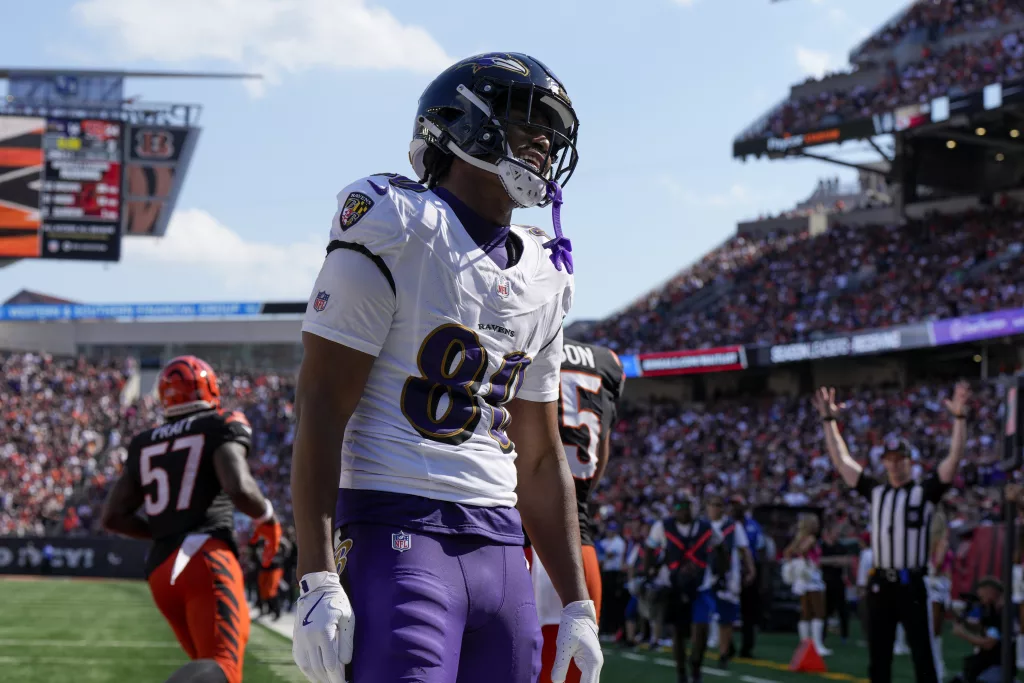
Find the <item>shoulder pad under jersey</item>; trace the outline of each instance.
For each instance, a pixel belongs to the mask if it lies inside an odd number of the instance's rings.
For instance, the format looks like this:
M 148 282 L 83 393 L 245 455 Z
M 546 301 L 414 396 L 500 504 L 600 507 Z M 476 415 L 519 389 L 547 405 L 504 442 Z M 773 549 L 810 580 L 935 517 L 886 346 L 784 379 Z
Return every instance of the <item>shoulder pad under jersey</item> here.
M 408 227 L 422 212 L 423 201 L 419 195 L 428 191 L 422 185 L 396 174 L 380 174 L 366 177 L 350 184 L 337 195 L 337 209 L 332 220 L 330 235 L 330 240 L 360 245 L 387 261 L 397 258 L 408 239 Z
M 237 442 L 249 449 L 251 445 L 252 429 L 248 420 L 243 412 L 239 411 L 233 411 L 231 412 L 223 411 L 219 413 L 222 425 L 221 433 L 221 437 L 224 442 Z

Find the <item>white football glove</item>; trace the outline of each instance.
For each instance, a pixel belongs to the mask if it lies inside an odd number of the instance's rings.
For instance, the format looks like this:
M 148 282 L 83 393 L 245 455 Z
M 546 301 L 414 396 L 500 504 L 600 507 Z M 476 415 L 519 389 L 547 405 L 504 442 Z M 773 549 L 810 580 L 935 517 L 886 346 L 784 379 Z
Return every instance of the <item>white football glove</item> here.
M 563 683 L 567 675 L 570 661 L 574 661 L 581 672 L 581 683 L 598 683 L 604 659 L 599 640 L 597 620 L 594 602 L 589 600 L 570 603 L 563 608 L 556 644 L 556 652 L 551 674 L 551 683 Z
M 304 675 L 313 683 L 345 683 L 345 665 L 351 663 L 353 651 L 354 615 L 350 601 L 340 584 L 339 576 L 332 572 L 318 572 L 304 575 L 300 582 L 301 595 L 296 604 L 293 634 L 293 658 Z

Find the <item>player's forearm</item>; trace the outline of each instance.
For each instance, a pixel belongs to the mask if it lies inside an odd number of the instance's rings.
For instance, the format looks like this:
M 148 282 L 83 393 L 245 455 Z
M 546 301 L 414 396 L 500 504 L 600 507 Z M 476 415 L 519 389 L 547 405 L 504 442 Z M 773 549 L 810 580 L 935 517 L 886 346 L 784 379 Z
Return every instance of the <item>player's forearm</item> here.
M 300 409 L 292 458 L 291 491 L 293 512 L 298 548 L 297 575 L 302 576 L 312 572 L 335 571 L 331 536 L 340 476 L 340 451 L 347 420 L 339 420 L 337 416 L 321 415 L 322 409 L 313 401 Z
M 537 466 L 519 472 L 518 505 L 525 529 L 536 552 L 544 565 L 563 604 L 590 599 L 585 581 L 582 559 L 579 523 L 572 477 L 563 455 L 558 452 L 553 452 L 538 461 Z
M 966 429 L 966 417 L 955 417 L 954 422 L 951 439 L 950 451 L 946 458 L 940 464 L 938 470 L 938 474 L 941 481 L 946 484 L 952 483 L 956 475 L 957 469 L 965 451 L 967 427 Z
M 840 434 L 837 422 L 833 420 L 822 421 L 826 447 L 829 457 L 840 476 L 848 486 L 852 487 L 856 485 L 862 470 L 861 466 L 851 457 L 842 435 Z
M 148 540 L 152 540 L 152 534 L 147 521 L 135 515 L 112 515 L 104 517 L 102 521 L 105 529 L 110 532 L 137 539 Z
M 267 500 L 261 492 L 257 483 L 251 476 L 243 478 L 239 490 L 231 496 L 232 502 L 239 511 L 254 519 L 259 519 L 263 517 L 267 510 Z

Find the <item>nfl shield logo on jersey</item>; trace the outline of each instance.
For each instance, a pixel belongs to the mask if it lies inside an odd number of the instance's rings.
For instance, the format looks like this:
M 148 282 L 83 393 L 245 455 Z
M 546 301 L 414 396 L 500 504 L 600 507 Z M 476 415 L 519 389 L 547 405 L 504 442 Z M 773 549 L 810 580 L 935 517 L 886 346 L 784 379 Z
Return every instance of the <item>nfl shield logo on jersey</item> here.
M 392 545 L 393 549 L 400 552 L 404 552 L 411 549 L 411 537 L 412 536 L 401 530 L 399 533 L 392 534 Z
M 323 312 L 326 307 L 327 303 L 329 299 L 329 294 L 325 291 L 319 291 L 313 303 L 313 307 L 315 311 L 319 312 Z
M 507 299 L 511 293 L 510 282 L 506 279 L 503 278 L 498 281 L 496 288 L 496 292 L 499 297 L 503 299 Z

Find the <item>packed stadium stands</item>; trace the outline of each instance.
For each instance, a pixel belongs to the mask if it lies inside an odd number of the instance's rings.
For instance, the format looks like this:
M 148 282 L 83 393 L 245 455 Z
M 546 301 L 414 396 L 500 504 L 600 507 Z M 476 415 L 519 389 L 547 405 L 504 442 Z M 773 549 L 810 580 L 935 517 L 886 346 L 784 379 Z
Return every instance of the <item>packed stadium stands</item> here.
M 1021 241 L 1024 210 L 1015 204 L 966 214 L 936 215 L 906 224 L 837 228 L 815 236 L 808 234 L 733 238 L 624 311 L 594 326 L 587 340 L 605 344 L 621 353 L 805 340 L 819 333 L 836 333 L 1024 306 Z
M 910 4 L 895 20 L 882 27 L 857 48 L 855 55 L 866 55 L 892 46 L 909 37 L 916 36 L 927 43 L 980 30 L 992 29 L 1024 19 L 1024 4 L 1018 0 L 993 0 L 986 2 L 977 2 L 970 0 L 928 0 Z
M 666 513 L 675 498 L 709 493 L 740 494 L 752 504 L 824 505 L 863 530 L 865 523 L 863 502 L 840 485 L 823 452 L 817 420 L 805 396 L 738 397 L 687 404 L 662 399 L 633 402 L 622 412 L 613 432 L 613 460 L 595 498 L 602 525 L 613 520 L 635 538 L 645 526 Z M 121 395 L 130 363 L 93 365 L 81 359 L 59 359 L 32 354 L 1 355 L 6 382 L 0 399 L 4 404 L 0 458 L 0 533 L 7 535 L 101 534 L 97 515 L 109 485 L 120 472 L 126 438 L 160 419 L 154 403 L 149 395 L 122 406 Z M 905 437 L 918 448 L 917 467 L 930 471 L 948 447 L 949 421 L 941 403 L 952 387 L 927 382 L 907 389 L 865 388 L 849 393 L 844 421 L 853 456 L 878 468 L 881 446 L 888 438 Z M 250 462 L 254 473 L 285 522 L 290 518 L 289 474 L 294 383 L 282 375 L 223 375 L 224 405 L 244 410 L 255 430 Z M 1000 396 L 992 382 L 975 386 L 974 427 L 953 504 L 957 524 L 975 525 L 993 511 L 985 508 L 985 488 L 999 482 L 993 465 L 1000 457 L 994 437 Z
M 80 535 L 100 532 L 99 511 L 110 485 L 120 473 L 127 443 L 139 431 L 160 423 L 159 408 L 151 395 L 129 402 L 121 401 L 128 375 L 133 371 L 133 362 L 93 364 L 82 358 L 60 359 L 45 354 L 0 354 L 0 369 L 5 380 L 0 389 L 0 515 L 0 535 Z M 291 512 L 288 481 L 294 382 L 276 375 L 232 375 L 221 373 L 224 407 L 244 410 L 254 429 L 250 467 L 283 516 L 289 519 Z
M 789 98 L 740 134 L 738 140 L 752 139 L 769 134 L 780 136 L 808 131 L 858 118 L 866 118 L 907 105 L 928 101 L 937 96 L 975 91 L 991 83 L 1019 78 L 1024 72 L 1024 47 L 1021 30 L 1010 30 L 992 35 L 981 33 L 977 41 L 965 40 L 948 45 L 940 40 L 969 23 L 963 22 L 945 25 L 939 20 L 936 29 L 931 23 L 921 29 L 937 31 L 936 42 L 921 42 L 916 59 L 900 63 L 890 60 L 879 66 L 859 68 L 856 79 L 844 79 L 829 75 L 816 87 L 808 88 L 813 82 L 801 84 L 803 94 Z M 877 39 L 883 44 L 899 40 L 905 31 L 918 24 L 918 20 L 912 18 L 905 28 L 884 32 Z M 1015 4 L 994 16 L 1011 15 L 1020 21 L 1020 10 Z M 932 2 L 918 4 L 924 14 L 930 17 Z M 997 20 L 986 14 L 986 25 Z M 959 7 L 962 3 L 943 3 Z M 987 3 L 988 8 L 1002 3 Z

